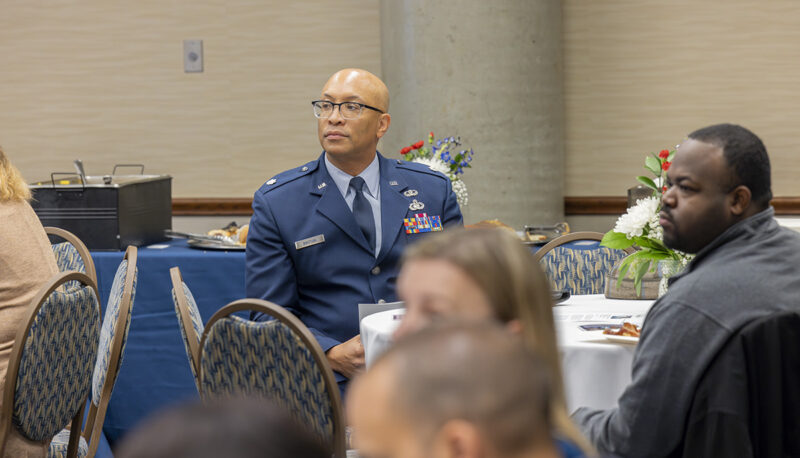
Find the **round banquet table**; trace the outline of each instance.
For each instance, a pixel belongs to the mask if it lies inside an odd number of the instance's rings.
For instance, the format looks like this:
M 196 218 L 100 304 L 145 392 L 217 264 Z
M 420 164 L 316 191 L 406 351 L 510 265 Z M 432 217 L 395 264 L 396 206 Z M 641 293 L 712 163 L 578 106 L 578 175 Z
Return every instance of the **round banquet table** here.
M 621 300 L 607 299 L 602 295 L 577 295 L 553 308 L 559 347 L 561 355 L 567 404 L 570 411 L 583 406 L 604 409 L 613 407 L 631 379 L 631 367 L 635 344 L 613 342 L 605 338 L 601 331 L 585 331 L 578 326 L 594 323 L 620 323 L 626 320 L 640 325 L 654 300 Z M 391 335 L 402 319 L 403 310 L 390 310 L 366 316 L 361 322 L 360 329 L 367 367 L 391 344 Z

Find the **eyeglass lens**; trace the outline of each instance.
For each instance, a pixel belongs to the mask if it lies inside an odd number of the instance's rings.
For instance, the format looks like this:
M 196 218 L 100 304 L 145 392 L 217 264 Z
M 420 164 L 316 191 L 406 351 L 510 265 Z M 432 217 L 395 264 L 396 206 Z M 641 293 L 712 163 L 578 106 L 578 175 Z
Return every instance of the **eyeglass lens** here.
M 344 102 L 337 104 L 330 102 L 321 101 L 314 103 L 314 112 L 316 117 L 321 118 L 327 118 L 331 116 L 333 112 L 334 106 L 338 105 L 342 117 L 346 119 L 355 119 L 362 113 L 362 107 L 360 104 L 352 102 Z

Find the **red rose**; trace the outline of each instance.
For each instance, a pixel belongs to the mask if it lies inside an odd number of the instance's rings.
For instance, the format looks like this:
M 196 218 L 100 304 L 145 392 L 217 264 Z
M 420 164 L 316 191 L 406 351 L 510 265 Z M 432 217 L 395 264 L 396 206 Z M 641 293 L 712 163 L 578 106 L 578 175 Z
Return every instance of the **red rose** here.
M 665 159 L 669 157 L 669 151 L 665 149 L 661 151 L 660 152 L 658 156 L 662 159 Z
M 667 190 L 667 186 L 663 186 L 662 188 L 662 192 L 666 192 Z
M 412 149 L 418 149 L 422 147 L 424 143 L 423 141 L 418 141 L 412 145 Z
M 434 137 L 434 133 L 432 131 L 429 133 L 429 137 L 433 138 Z
M 413 149 L 410 147 L 405 147 L 401 149 L 400 154 L 404 155 L 410 152 Z
M 666 162 L 662 163 L 662 170 L 667 171 L 668 171 L 671 165 L 671 162 L 665 161 Z

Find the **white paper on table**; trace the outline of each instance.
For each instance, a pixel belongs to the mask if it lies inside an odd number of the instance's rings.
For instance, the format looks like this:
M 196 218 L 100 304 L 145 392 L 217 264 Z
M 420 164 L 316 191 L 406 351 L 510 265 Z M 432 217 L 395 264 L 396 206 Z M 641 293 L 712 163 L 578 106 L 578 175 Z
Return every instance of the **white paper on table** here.
M 398 309 L 404 309 L 404 302 L 400 301 L 395 302 L 362 304 L 358 304 L 359 319 L 359 323 L 367 316 L 380 312 L 389 310 Z

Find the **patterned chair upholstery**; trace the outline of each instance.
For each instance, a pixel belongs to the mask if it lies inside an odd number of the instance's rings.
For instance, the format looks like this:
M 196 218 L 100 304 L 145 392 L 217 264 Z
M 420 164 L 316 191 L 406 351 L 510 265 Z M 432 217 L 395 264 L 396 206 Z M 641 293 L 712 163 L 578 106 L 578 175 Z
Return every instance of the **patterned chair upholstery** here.
M 99 330 L 99 306 L 95 284 L 88 276 L 74 271 L 57 275 L 40 293 L 30 310 L 31 315 L 27 323 L 17 334 L 8 369 L 0 418 L 0 456 L 2 456 L 12 424 L 24 436 L 36 442 L 49 440 L 72 421 L 72 431 L 79 431 L 85 402 L 90 392 L 91 372 L 97 353 Z M 78 282 L 81 286 L 66 293 L 59 287 L 73 281 Z M 73 454 L 77 449 L 77 433 L 73 438 L 75 448 Z
M 200 343 L 201 337 L 203 333 L 203 325 L 202 318 L 195 300 L 191 292 L 188 287 L 183 281 L 178 267 L 174 267 L 170 269 L 171 280 L 173 285 L 172 292 L 173 302 L 181 333 L 185 346 L 191 369 L 198 391 L 201 391 L 200 381 L 199 377 Z
M 91 403 L 86 425 L 80 439 L 78 457 L 92 456 L 96 453 L 106 411 L 122 361 L 128 334 L 138 278 L 137 257 L 137 247 L 130 246 L 117 270 L 113 281 L 100 332 L 99 345 L 91 382 Z M 50 444 L 48 457 L 66 457 L 69 431 L 63 431 L 54 437 Z
M 45 231 L 51 239 L 61 239 L 65 240 L 64 242 L 54 243 L 52 247 L 56 260 L 56 264 L 61 272 L 74 271 L 84 273 L 97 283 L 95 267 L 89 251 L 83 242 L 75 235 L 63 229 L 52 227 L 44 227 Z M 77 283 L 73 282 L 67 286 L 69 289 L 78 287 Z
M 265 301 L 254 299 L 246 299 L 231 303 L 216 313 L 206 326 L 201 345 L 201 394 L 204 399 L 244 395 L 266 397 L 287 409 L 300 421 L 334 447 L 335 456 L 345 457 L 344 426 L 338 387 L 324 354 L 313 336 L 297 318 L 283 308 Z M 261 322 L 250 321 L 231 314 L 244 310 L 261 312 L 274 319 Z
M 604 234 L 589 232 L 575 232 L 555 239 L 544 246 L 536 253 L 536 257 L 539 261 L 549 280 L 554 291 L 567 291 L 572 295 L 595 294 L 604 294 L 606 278 L 613 267 L 627 255 L 626 251 L 607 248 L 598 244 Z

